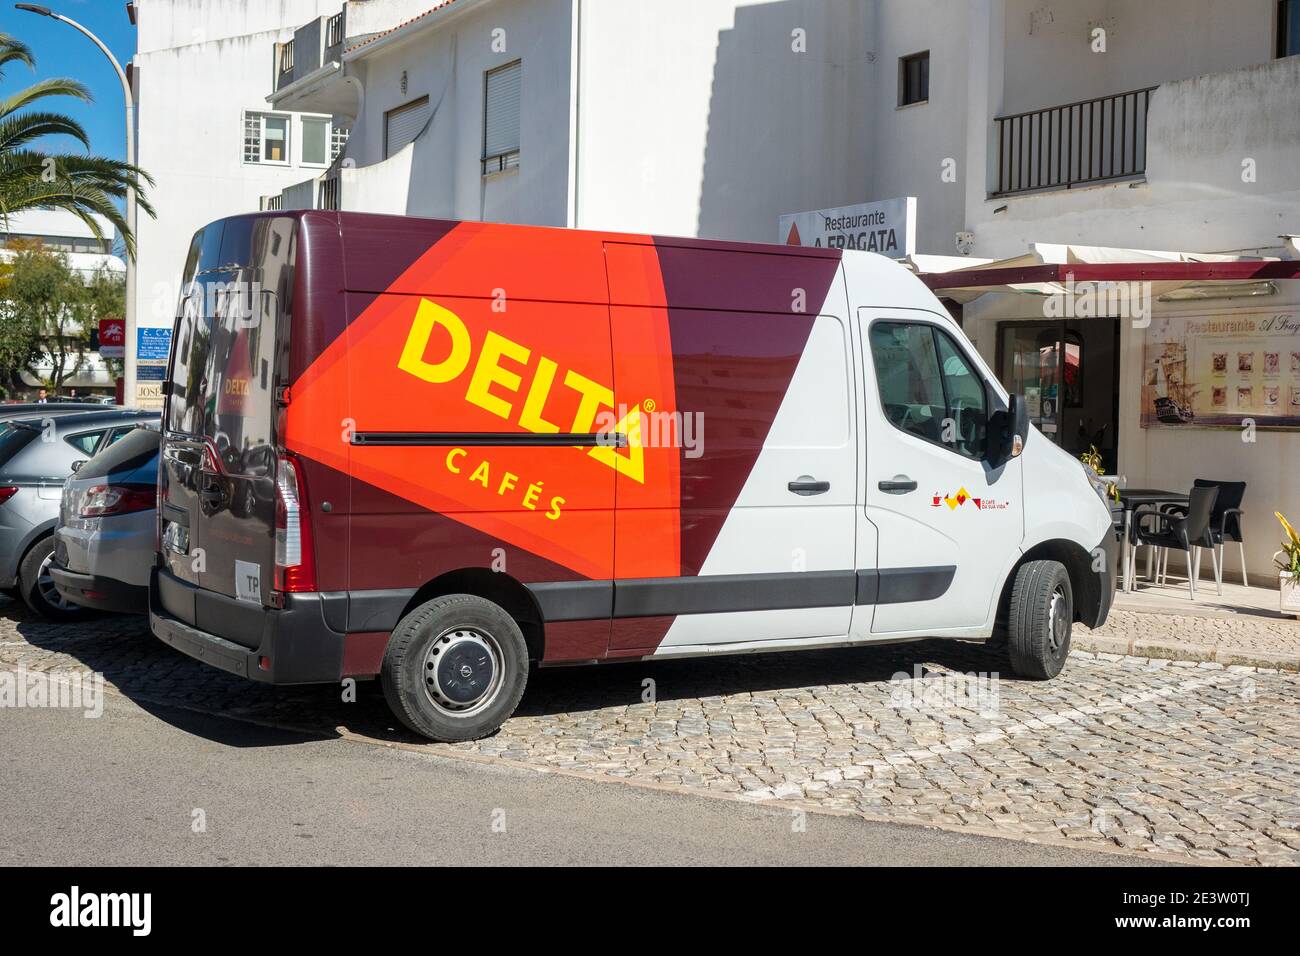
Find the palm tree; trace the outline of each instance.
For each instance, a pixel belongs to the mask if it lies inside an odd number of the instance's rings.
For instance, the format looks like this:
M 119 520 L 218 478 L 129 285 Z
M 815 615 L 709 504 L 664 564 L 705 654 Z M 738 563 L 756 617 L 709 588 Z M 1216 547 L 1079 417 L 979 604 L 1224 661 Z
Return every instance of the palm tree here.
M 120 161 L 94 155 L 48 154 L 28 145 L 40 137 L 61 134 L 74 138 L 89 150 L 89 140 L 82 125 L 62 113 L 41 110 L 19 111 L 51 96 L 71 96 L 89 103 L 93 96 L 83 84 L 68 78 L 51 78 L 34 84 L 0 101 L 0 218 L 7 223 L 8 215 L 31 208 L 59 208 L 72 212 L 85 222 L 97 239 L 105 239 L 95 213 L 109 220 L 122 237 L 128 256 L 135 258 L 135 240 L 124 215 L 113 200 L 124 199 L 130 189 L 135 192 L 138 208 L 154 217 L 154 211 L 142 194 L 142 183 L 152 186 L 154 181 L 140 168 Z M 0 79 L 5 65 L 16 62 L 34 66 L 34 60 L 29 47 L 14 37 L 0 33 Z

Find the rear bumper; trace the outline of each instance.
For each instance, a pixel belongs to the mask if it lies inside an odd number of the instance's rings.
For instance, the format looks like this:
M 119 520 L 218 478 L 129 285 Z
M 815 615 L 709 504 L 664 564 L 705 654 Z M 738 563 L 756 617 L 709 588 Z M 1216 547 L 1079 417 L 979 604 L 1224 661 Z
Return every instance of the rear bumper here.
M 155 636 L 181 652 L 213 666 L 254 681 L 278 684 L 334 683 L 343 678 L 345 634 L 331 628 L 325 618 L 326 596 L 319 594 L 288 594 L 283 609 L 255 608 L 245 602 L 196 587 L 159 568 L 153 568 L 149 593 L 150 626 Z M 195 626 L 196 607 L 201 601 L 205 627 Z
M 50 570 L 56 589 L 66 600 L 93 609 L 117 613 L 144 614 L 148 608 L 149 588 L 102 576 L 74 572 L 57 564 L 51 564 Z

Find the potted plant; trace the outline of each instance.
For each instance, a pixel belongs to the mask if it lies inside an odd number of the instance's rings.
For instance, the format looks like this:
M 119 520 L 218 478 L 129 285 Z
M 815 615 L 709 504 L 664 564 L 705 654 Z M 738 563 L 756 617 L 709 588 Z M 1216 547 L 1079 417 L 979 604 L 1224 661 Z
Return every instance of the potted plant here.
M 1090 445 L 1089 450 L 1081 455 L 1079 459 L 1084 466 L 1089 475 L 1089 481 L 1104 501 L 1114 502 L 1112 506 L 1120 504 L 1120 498 L 1118 484 L 1114 482 L 1108 482 L 1103 479 L 1102 472 L 1103 465 L 1101 453 L 1094 445 Z
M 1274 513 L 1286 531 L 1287 536 L 1283 541 L 1281 550 L 1275 553 L 1274 558 L 1280 570 L 1280 609 L 1283 614 L 1295 614 L 1300 617 L 1300 535 L 1278 511 Z

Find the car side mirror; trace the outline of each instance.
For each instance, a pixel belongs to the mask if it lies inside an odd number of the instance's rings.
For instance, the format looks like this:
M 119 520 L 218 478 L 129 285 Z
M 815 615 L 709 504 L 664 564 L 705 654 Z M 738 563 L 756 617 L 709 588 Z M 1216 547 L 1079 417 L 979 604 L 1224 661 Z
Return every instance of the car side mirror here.
M 75 473 L 87 462 L 84 460 L 77 460 L 72 463 L 71 468 L 71 472 Z
M 995 467 L 999 467 L 1021 454 L 1028 436 L 1030 426 L 1027 403 L 1022 395 L 1012 394 L 1008 397 L 1007 408 L 996 412 L 990 416 L 989 439 L 989 462 Z

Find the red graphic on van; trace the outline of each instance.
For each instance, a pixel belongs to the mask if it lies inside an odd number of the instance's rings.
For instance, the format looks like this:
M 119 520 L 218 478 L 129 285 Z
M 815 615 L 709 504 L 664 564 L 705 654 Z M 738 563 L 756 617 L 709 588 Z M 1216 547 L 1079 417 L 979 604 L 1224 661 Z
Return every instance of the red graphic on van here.
M 977 510 L 1001 510 L 1008 506 L 1007 502 L 985 497 L 974 497 L 962 486 L 956 493 L 948 495 L 937 493 L 932 496 L 931 506 L 937 508 L 945 505 L 951 510 L 955 510 L 969 502 Z

